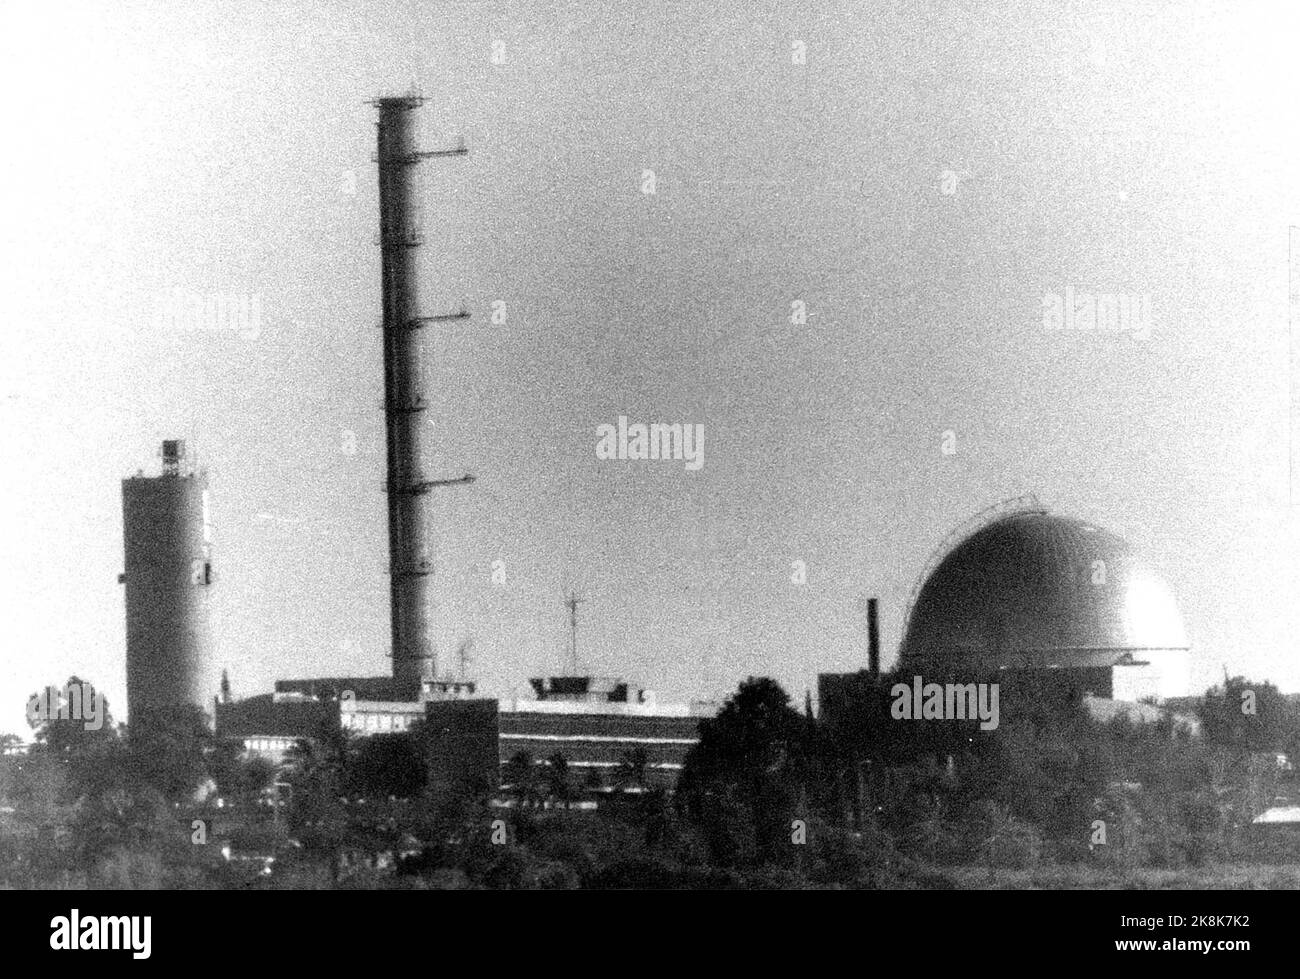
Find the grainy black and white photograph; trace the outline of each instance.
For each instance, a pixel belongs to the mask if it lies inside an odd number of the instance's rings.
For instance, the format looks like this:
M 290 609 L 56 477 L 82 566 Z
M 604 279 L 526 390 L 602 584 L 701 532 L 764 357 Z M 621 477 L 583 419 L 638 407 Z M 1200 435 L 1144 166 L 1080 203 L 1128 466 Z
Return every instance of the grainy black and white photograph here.
M 1300 888 L 1300 669 L 1296 657 L 1300 479 L 1294 319 L 1300 287 L 1297 7 L 1204 0 L 721 0 L 624 4 L 582 0 L 4 1 L 0 6 L 3 236 L 0 373 L 5 633 L 0 665 L 0 887 L 18 891 L 1226 891 Z M 48 936 L 50 949 L 147 948 L 66 894 Z M 1106 939 L 1150 939 L 1174 906 L 1130 900 Z

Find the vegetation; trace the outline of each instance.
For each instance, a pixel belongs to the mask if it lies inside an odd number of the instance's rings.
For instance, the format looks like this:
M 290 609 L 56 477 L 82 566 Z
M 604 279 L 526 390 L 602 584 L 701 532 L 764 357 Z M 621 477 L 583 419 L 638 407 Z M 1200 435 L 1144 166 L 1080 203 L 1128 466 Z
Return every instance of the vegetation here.
M 930 723 L 893 720 L 888 708 L 889 677 L 848 720 L 818 724 L 771 679 L 748 678 L 702 731 L 672 796 L 653 785 L 645 751 L 630 752 L 604 774 L 573 767 L 561 753 L 539 760 L 521 752 L 502 767 L 500 791 L 479 784 L 435 791 L 427 782 L 421 731 L 353 739 L 334 726 L 298 743 L 279 766 L 244 756 L 240 745 L 214 738 L 197 710 L 170 711 L 134 733 L 108 723 L 95 730 L 57 715 L 38 723 L 30 752 L 0 756 L 0 887 L 107 887 L 404 888 L 408 889 L 1109 887 L 1294 886 L 1300 877 L 1300 831 L 1260 830 L 1253 817 L 1293 791 L 1292 774 L 1278 759 L 1300 746 L 1300 711 L 1273 687 L 1236 677 L 1209 691 L 1199 709 L 1200 736 L 1170 718 L 1155 723 L 1097 722 L 1077 701 L 1026 680 L 1003 691 L 1000 725 L 986 732 L 975 722 Z

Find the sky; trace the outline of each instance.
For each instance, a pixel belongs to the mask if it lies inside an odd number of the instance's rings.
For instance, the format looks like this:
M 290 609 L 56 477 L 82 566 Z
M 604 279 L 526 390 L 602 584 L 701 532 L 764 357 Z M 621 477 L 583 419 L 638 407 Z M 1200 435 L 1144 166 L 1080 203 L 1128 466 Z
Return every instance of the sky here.
M 1187 621 L 1195 690 L 1235 673 L 1298 690 L 1294 402 L 1287 229 L 1300 221 L 1293 43 L 1300 13 L 1286 3 L 871 2 L 610 4 L 300 2 L 7 3 L 0 7 L 0 114 L 9 140 L 0 158 L 0 512 L 3 522 L 0 730 L 24 733 L 27 694 L 76 673 L 103 688 L 119 720 L 126 700 L 120 479 L 156 467 L 162 438 L 188 438 L 212 481 L 217 656 L 239 696 L 268 691 L 275 678 L 389 672 L 374 96 L 419 90 L 421 139 L 431 148 L 464 136 L 470 154 L 421 166 L 422 274 L 430 306 L 472 314 L 425 341 L 433 476 L 477 475 L 475 485 L 440 491 L 429 508 L 437 539 L 434 623 L 443 668 L 466 638 L 482 689 L 506 697 L 566 665 L 566 591 L 580 593 L 579 660 L 591 672 L 624 675 L 670 700 L 725 697 L 747 675 L 774 676 L 799 702 L 818 674 L 865 665 L 864 596 L 879 596 L 886 666 L 895 655 L 915 579 L 946 534 L 982 508 L 1031 491 L 1053 510 L 1121 534 L 1172 586 Z M 597 428 L 628 420 L 704 425 L 704 465 L 597 459 Z M 1046 330 L 1044 300 L 1066 291 L 1143 298 L 1148 330 Z M 256 328 L 206 327 L 165 314 L 176 294 L 241 297 L 257 308 Z

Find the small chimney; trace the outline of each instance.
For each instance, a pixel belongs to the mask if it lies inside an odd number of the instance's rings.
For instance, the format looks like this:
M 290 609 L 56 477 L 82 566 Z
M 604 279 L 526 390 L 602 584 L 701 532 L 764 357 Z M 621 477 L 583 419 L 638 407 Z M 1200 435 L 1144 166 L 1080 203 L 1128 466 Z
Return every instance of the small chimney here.
M 868 669 L 873 680 L 880 676 L 880 662 L 878 616 L 878 599 L 873 597 L 868 599 L 867 607 L 868 623 Z

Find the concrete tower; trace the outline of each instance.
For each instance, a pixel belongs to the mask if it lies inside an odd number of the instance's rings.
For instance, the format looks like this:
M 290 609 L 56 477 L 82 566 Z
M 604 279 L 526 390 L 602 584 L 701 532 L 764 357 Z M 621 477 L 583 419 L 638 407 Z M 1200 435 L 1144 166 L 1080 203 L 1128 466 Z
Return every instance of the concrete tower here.
M 209 594 L 213 578 L 207 480 L 205 472 L 196 472 L 188 461 L 183 440 L 163 441 L 161 476 L 138 476 L 123 480 L 125 570 L 119 580 L 124 583 L 127 627 L 127 705 L 132 727 L 139 729 L 157 709 L 192 703 L 211 715 L 221 676 L 215 665 L 209 627 Z
M 416 95 L 378 98 L 378 162 L 387 446 L 387 480 L 390 563 L 392 666 L 394 679 L 416 689 L 436 676 L 436 660 L 430 636 L 430 578 L 433 568 L 425 501 L 426 494 L 436 487 L 471 481 L 472 477 L 449 480 L 430 480 L 425 473 L 421 435 L 422 414 L 427 407 L 421 370 L 420 331 L 443 321 L 466 318 L 468 314 L 425 315 L 415 257 L 423 241 L 416 216 L 416 166 L 427 157 L 463 155 L 464 148 L 428 152 L 416 150 L 411 114 L 424 100 Z

